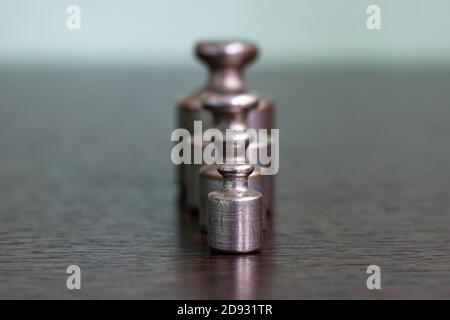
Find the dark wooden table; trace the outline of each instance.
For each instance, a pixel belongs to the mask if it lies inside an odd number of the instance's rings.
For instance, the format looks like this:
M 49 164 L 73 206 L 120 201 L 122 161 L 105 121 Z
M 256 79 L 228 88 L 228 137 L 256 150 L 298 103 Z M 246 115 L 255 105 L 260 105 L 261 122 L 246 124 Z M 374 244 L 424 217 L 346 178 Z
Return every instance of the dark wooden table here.
M 413 71 L 278 70 L 253 72 L 249 77 L 251 86 L 277 102 L 281 165 L 277 181 L 277 209 L 273 215 L 262 253 L 257 255 L 223 256 L 210 254 L 203 236 L 198 232 L 196 217 L 178 208 L 174 169 L 170 161 L 170 134 L 174 124 L 174 103 L 204 79 L 199 67 L 193 71 L 91 69 L 65 69 L 4 70 L 0 71 L 0 298 L 277 298 L 450 298 L 450 72 Z M 70 292 L 66 287 L 66 266 L 78 264 L 82 271 L 82 290 Z M 382 274 L 382 290 L 369 291 L 366 286 L 366 267 L 379 264 Z

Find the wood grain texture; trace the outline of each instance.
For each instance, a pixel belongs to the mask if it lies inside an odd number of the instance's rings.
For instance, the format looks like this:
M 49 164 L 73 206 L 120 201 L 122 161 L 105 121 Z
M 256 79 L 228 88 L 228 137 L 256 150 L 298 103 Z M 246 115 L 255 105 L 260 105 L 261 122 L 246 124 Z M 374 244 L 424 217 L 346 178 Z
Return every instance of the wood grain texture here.
M 85 70 L 7 71 L 0 73 L 0 298 L 182 298 L 186 299 L 209 298 L 450 298 L 450 90 L 450 73 L 412 72 L 383 72 L 299 70 L 258 72 L 249 76 L 251 86 L 277 102 L 281 168 L 277 179 L 276 206 L 261 254 L 241 256 L 211 255 L 204 238 L 197 230 L 197 218 L 183 211 L 177 204 L 175 170 L 170 161 L 170 133 L 174 123 L 174 106 L 177 99 L 204 80 L 198 72 Z M 82 268 L 82 291 L 67 291 L 65 268 L 75 263 Z M 366 267 L 372 264 L 380 265 L 382 272 L 382 290 L 376 292 L 366 289 Z

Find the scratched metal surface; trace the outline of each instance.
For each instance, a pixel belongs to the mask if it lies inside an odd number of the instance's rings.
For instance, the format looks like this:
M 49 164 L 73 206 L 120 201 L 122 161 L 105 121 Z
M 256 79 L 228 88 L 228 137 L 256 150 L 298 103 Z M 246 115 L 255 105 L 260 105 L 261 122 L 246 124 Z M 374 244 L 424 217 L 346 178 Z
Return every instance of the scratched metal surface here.
M 170 131 L 174 123 L 174 102 L 203 79 L 202 74 L 145 70 L 42 70 L 5 70 L 0 73 L 0 298 L 284 298 L 450 298 L 450 74 L 445 72 L 293 71 L 260 71 L 249 76 L 251 85 L 277 101 L 281 144 L 281 168 L 277 182 L 277 210 L 273 216 L 262 254 L 246 256 L 212 256 L 196 227 L 196 217 L 185 213 L 177 204 L 174 170 L 170 162 Z M 82 291 L 67 291 L 65 267 L 75 263 L 82 268 Z M 370 264 L 380 265 L 382 272 L 382 289 L 376 292 L 367 290 L 365 269 Z

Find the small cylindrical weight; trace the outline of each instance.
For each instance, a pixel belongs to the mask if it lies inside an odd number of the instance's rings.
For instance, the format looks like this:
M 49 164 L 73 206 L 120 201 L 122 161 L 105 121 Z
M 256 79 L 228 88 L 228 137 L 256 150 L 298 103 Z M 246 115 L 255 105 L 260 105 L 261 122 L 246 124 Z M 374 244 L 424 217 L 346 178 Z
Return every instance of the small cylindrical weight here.
M 253 166 L 248 164 L 224 164 L 218 166 L 218 170 L 223 178 L 223 188 L 210 193 L 208 197 L 207 207 L 208 213 L 208 244 L 213 250 L 229 253 L 250 253 L 261 249 L 263 233 L 263 197 L 261 193 L 248 188 L 248 177 L 253 170 Z
M 206 165 L 201 168 L 199 172 L 200 185 L 199 190 L 199 226 L 201 231 L 208 232 L 208 213 L 207 209 L 208 195 L 212 192 L 221 188 L 223 184 L 223 179 L 217 169 L 218 165 L 213 164 L 211 165 Z M 266 221 L 265 217 L 269 210 L 270 203 L 267 201 L 271 198 L 265 196 L 271 193 L 267 192 L 269 187 L 267 184 L 267 180 L 269 176 L 265 176 L 261 175 L 261 172 L 258 167 L 254 167 L 253 171 L 248 178 L 248 187 L 263 194 L 263 230 L 266 230 Z

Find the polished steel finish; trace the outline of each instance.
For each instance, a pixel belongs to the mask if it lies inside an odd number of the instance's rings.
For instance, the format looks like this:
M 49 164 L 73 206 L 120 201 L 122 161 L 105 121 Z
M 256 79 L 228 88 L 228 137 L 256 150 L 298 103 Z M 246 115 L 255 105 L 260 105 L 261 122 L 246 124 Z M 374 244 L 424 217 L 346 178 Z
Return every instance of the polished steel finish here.
M 225 129 L 233 129 L 234 135 L 228 140 L 223 140 L 223 148 L 224 162 L 239 162 L 243 163 L 247 161 L 245 154 L 243 158 L 239 158 L 236 151 L 238 147 L 244 145 L 247 150 L 250 143 L 250 137 L 246 132 L 246 118 L 248 113 L 258 105 L 258 96 L 248 93 L 239 95 L 231 94 L 213 94 L 205 95 L 203 102 L 206 109 L 211 111 L 213 115 L 215 127 L 221 130 L 225 138 Z M 207 201 L 209 193 L 220 188 L 223 182 L 222 177 L 217 170 L 217 164 L 204 165 L 200 170 L 198 175 L 199 185 L 194 189 L 199 191 L 199 224 L 200 230 L 207 232 Z M 263 210 L 264 214 L 268 209 L 270 205 L 266 200 L 271 198 L 265 197 L 267 188 L 267 176 L 261 175 L 261 172 L 257 166 L 248 178 L 248 182 L 251 188 L 264 194 Z M 234 156 L 230 159 L 226 153 L 226 146 L 227 142 L 233 146 Z
M 205 94 L 203 97 L 204 108 L 212 112 L 214 120 L 214 126 L 218 129 L 222 131 L 222 135 L 225 137 L 226 129 L 233 129 L 236 134 L 233 135 L 233 145 L 236 149 L 244 143 L 246 147 L 249 143 L 249 137 L 244 133 L 247 114 L 258 105 L 258 96 L 248 93 L 242 94 Z M 200 178 L 199 171 L 202 165 L 196 164 L 188 166 L 185 172 L 189 186 L 186 191 L 186 198 L 188 207 L 192 210 L 200 210 L 200 195 L 202 192 L 200 189 Z M 202 211 L 200 221 L 207 221 L 204 217 L 207 211 Z M 199 148 L 199 142 L 196 145 L 192 144 L 192 148 Z M 233 161 L 238 159 L 227 159 Z M 222 155 L 226 155 L 225 150 Z M 245 162 L 245 158 L 240 160 Z M 221 142 L 225 145 L 226 141 Z M 204 145 L 202 143 L 202 151 Z
M 203 124 L 203 129 L 205 130 L 211 127 L 213 122 L 212 115 L 203 108 L 201 101 L 201 97 L 206 93 L 243 93 L 247 91 L 244 76 L 244 71 L 247 66 L 253 62 L 258 55 L 258 49 L 255 44 L 247 41 L 203 41 L 196 44 L 195 51 L 197 58 L 209 68 L 209 80 L 201 89 L 197 90 L 183 99 L 178 106 L 177 119 L 177 127 L 186 129 L 193 133 L 193 125 L 195 120 L 201 120 Z M 274 125 L 274 108 L 273 103 L 260 97 L 260 101 L 256 108 L 250 112 L 246 123 L 249 128 L 260 129 L 271 129 Z M 179 183 L 182 197 L 188 199 L 187 193 L 189 193 L 189 189 L 195 188 L 194 183 L 191 178 L 198 170 L 194 167 L 188 164 L 183 164 L 178 166 L 177 179 Z M 192 209 L 196 210 L 196 205 L 191 204 Z
M 218 165 L 213 164 L 204 166 L 200 169 L 199 176 L 200 181 L 199 184 L 200 199 L 199 216 L 199 226 L 201 231 L 208 232 L 208 226 L 207 207 L 208 195 L 212 192 L 221 188 L 223 184 L 223 179 L 217 169 Z M 266 183 L 267 176 L 261 175 L 261 172 L 256 166 L 248 178 L 248 184 L 250 188 L 263 194 L 263 212 L 266 213 L 268 204 L 265 196 L 267 188 Z M 265 214 L 263 217 L 263 229 L 265 229 Z
M 248 178 L 253 170 L 253 166 L 248 164 L 224 164 L 218 166 L 218 170 L 223 178 L 223 188 L 209 194 L 207 206 L 208 212 L 208 244 L 212 249 L 229 253 L 248 253 L 258 251 L 261 249 L 263 234 L 263 195 L 259 192 L 253 190 L 248 187 Z

